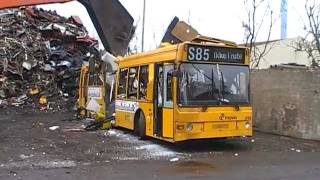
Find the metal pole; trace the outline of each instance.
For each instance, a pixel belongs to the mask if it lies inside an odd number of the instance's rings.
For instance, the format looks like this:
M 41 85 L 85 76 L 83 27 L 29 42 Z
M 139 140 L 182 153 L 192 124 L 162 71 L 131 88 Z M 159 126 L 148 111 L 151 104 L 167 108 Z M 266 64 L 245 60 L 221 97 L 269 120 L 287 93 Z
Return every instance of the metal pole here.
M 281 0 L 281 7 L 280 12 L 281 10 L 280 14 L 281 12 L 281 39 L 286 39 L 287 37 L 287 18 L 288 4 L 287 0 Z
M 143 13 L 142 28 L 142 34 L 141 49 L 142 53 L 144 50 L 144 36 L 145 22 L 145 10 L 146 0 L 143 0 Z

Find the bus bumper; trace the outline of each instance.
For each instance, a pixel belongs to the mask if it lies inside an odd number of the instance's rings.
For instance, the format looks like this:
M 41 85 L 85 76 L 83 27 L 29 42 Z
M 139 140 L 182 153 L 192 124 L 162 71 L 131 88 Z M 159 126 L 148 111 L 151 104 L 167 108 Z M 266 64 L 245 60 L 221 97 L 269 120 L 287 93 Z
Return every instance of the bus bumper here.
M 251 137 L 253 133 L 252 126 L 248 127 L 244 127 L 245 122 L 243 121 L 241 122 L 229 122 L 227 127 L 224 123 L 192 123 L 192 128 L 188 127 L 189 123 L 185 124 L 184 122 L 185 127 L 186 128 L 182 129 L 182 125 L 179 122 L 176 126 L 176 130 L 174 134 L 174 141 L 182 141 L 196 139 L 210 139 L 221 138 L 246 137 Z

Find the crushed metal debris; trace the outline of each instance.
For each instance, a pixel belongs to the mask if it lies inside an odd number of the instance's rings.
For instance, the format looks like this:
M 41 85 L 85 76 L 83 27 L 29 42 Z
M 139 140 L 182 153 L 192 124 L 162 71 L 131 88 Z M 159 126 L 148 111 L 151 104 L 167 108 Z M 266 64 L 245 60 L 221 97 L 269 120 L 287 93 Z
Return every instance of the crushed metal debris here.
M 60 16 L 54 11 L 47 11 L 33 7 L 5 10 L 0 11 L 0 107 L 14 106 L 39 108 L 42 110 L 60 110 L 68 107 L 72 107 L 76 99 L 77 91 L 77 84 L 81 66 L 83 63 L 87 63 L 91 55 L 90 50 L 97 44 L 97 40 L 89 37 L 87 31 L 78 17 L 74 16 L 67 18 Z

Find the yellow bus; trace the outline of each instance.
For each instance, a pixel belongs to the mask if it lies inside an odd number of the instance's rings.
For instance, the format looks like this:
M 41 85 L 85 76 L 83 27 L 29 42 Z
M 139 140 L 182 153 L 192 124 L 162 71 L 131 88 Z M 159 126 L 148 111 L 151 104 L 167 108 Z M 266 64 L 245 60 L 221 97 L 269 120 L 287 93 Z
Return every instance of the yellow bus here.
M 224 138 L 233 137 L 252 136 L 252 108 L 250 104 L 249 77 L 249 52 L 247 48 L 238 46 L 235 43 L 206 37 L 199 37 L 191 42 L 185 42 L 173 45 L 167 45 L 151 51 L 129 56 L 119 59 L 118 64 L 119 65 L 116 78 L 115 99 L 115 126 L 132 130 L 142 138 L 147 137 L 151 137 L 160 139 L 171 142 L 175 142 L 195 139 Z

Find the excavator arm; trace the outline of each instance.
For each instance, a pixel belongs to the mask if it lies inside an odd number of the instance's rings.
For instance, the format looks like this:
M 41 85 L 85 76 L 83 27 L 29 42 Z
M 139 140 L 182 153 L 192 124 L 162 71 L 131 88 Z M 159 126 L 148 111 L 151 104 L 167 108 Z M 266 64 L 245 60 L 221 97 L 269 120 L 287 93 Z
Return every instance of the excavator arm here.
M 78 0 L 87 10 L 100 38 L 102 43 L 107 51 L 116 56 L 121 55 L 125 55 L 127 51 L 128 45 L 131 39 L 134 32 L 133 19 L 131 15 L 127 11 L 118 0 Z M 0 0 L 0 9 L 11 8 L 16 8 L 22 6 L 28 6 L 44 4 L 60 3 L 64 3 L 69 2 L 74 0 Z
M 1 1 L 0 2 L 0 9 L 11 8 L 13 8 L 23 6 L 28 6 L 44 4 L 57 3 L 63 3 L 68 2 L 73 0 L 12 0 L 6 1 L 8 0 L 3 0 Z

